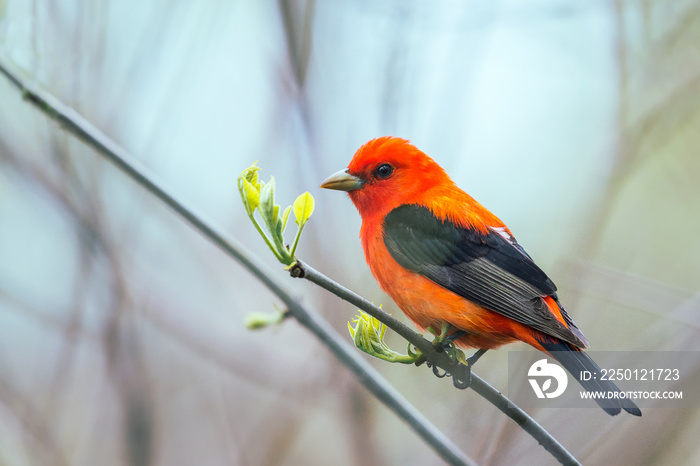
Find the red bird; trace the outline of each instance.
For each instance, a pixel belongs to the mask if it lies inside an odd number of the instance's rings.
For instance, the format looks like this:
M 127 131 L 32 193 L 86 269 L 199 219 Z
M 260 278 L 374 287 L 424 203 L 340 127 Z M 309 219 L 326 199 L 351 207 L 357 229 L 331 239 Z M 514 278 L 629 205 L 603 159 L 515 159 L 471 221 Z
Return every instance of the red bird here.
M 554 284 L 517 242 L 505 224 L 455 184 L 438 164 L 403 138 L 383 137 L 368 142 L 357 151 L 347 169 L 330 176 L 320 187 L 346 191 L 362 217 L 361 238 L 366 260 L 380 286 L 418 327 L 440 329 L 445 322 L 456 330 L 451 336 L 459 346 L 487 350 L 518 340 L 526 343 L 554 357 L 589 391 L 621 392 L 611 381 L 580 380 L 581 369 L 600 374 L 600 368 L 583 350 L 589 343 L 559 301 Z M 614 416 L 623 409 L 640 417 L 641 411 L 628 399 L 596 400 L 606 412 Z

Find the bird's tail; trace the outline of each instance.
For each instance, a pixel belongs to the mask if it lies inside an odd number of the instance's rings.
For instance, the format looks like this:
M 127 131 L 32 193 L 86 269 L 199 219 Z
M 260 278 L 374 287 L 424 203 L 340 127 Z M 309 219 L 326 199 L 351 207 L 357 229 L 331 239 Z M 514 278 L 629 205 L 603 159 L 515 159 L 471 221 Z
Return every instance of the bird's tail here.
M 547 342 L 539 341 L 545 351 L 561 364 L 588 392 L 596 392 L 607 395 L 611 393 L 619 393 L 622 391 L 610 380 L 601 380 L 601 369 L 584 351 L 565 342 L 547 338 Z M 640 410 L 629 398 L 617 397 L 613 395 L 594 399 L 602 409 L 611 415 L 618 415 L 622 409 L 638 417 L 642 415 Z M 582 376 L 585 371 L 592 376 L 586 380 Z

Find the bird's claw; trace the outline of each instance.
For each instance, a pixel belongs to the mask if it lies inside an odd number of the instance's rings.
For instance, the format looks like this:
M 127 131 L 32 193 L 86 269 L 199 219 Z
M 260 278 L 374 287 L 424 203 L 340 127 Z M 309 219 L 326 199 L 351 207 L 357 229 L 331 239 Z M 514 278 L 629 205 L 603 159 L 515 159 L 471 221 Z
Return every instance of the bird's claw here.
M 435 376 L 439 378 L 450 377 L 452 378 L 453 384 L 458 389 L 467 389 L 471 384 L 472 379 L 471 374 L 471 368 L 462 364 L 456 365 L 457 373 L 455 374 L 445 371 L 441 372 L 439 367 L 427 361 L 427 366 L 431 368 Z
M 435 349 L 439 352 L 444 352 L 448 357 L 452 363 L 456 363 L 460 362 L 466 364 L 467 360 L 465 356 L 464 352 L 456 347 L 452 338 L 448 337 L 441 342 L 437 345 L 433 342 Z
M 441 330 L 439 334 L 432 329 L 432 327 L 428 327 L 428 330 L 435 335 L 435 337 L 432 344 L 436 351 L 447 353 L 450 358 L 453 362 L 460 361 L 464 361 L 464 356 L 462 352 L 455 347 L 454 341 L 464 335 L 466 332 L 458 330 L 449 335 L 448 335 L 452 327 L 449 323 L 443 322 L 441 325 Z
M 464 361 L 464 364 L 471 368 L 478 360 L 478 359 L 488 350 L 483 348 L 478 350 L 471 356 Z
M 441 325 L 440 333 L 437 333 L 432 327 L 428 327 L 428 331 L 430 331 L 435 337 L 432 343 L 434 348 L 438 351 L 443 351 L 443 344 L 448 337 L 447 336 L 451 326 L 448 322 L 443 322 Z
M 466 389 L 471 385 L 472 379 L 472 368 L 474 364 L 487 350 L 482 348 L 476 351 L 473 355 L 468 358 L 464 359 L 464 353 L 460 351 L 462 357 L 459 361 L 463 364 L 458 365 L 459 374 L 453 376 L 453 383 L 456 388 L 461 389 Z
M 443 378 L 446 376 L 450 376 L 451 374 L 445 371 L 441 373 L 440 372 L 440 368 L 436 365 L 433 364 L 429 362 L 427 362 L 427 366 L 431 368 L 435 376 L 439 378 Z
M 471 384 L 472 380 L 471 371 L 471 367 L 463 365 L 458 365 L 458 371 L 459 373 L 452 376 L 454 386 L 459 389 L 464 389 L 468 388 Z

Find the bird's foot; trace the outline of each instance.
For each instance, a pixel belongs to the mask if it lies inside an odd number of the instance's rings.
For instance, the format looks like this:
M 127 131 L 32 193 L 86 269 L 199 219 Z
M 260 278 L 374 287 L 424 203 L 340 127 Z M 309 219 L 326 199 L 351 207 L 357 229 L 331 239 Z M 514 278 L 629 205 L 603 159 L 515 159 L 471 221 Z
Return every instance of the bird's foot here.
M 465 389 L 471 385 L 472 377 L 472 368 L 475 363 L 487 350 L 482 348 L 478 350 L 471 356 L 465 360 L 459 360 L 463 363 L 457 367 L 459 367 L 459 374 L 453 375 L 453 383 L 456 388 Z
M 480 349 L 467 359 L 464 352 L 454 346 L 454 340 L 462 336 L 466 332 L 458 331 L 448 337 L 444 338 L 440 346 L 452 361 L 461 363 L 454 366 L 454 373 L 450 373 L 445 371 L 441 371 L 438 367 L 428 362 L 428 367 L 432 368 L 434 375 L 440 378 L 447 376 L 452 377 L 454 387 L 461 389 L 466 389 L 471 385 L 472 377 L 472 368 L 476 361 L 488 350 L 484 349 Z
M 473 355 L 466 359 L 466 360 L 465 364 L 471 368 L 482 355 L 488 350 L 483 348 L 478 350 L 473 354 Z
M 443 371 L 441 371 L 439 367 L 427 361 L 427 366 L 433 370 L 434 375 L 440 378 L 444 378 L 445 376 L 452 377 L 453 383 L 454 386 L 459 389 L 467 389 L 471 384 L 472 379 L 471 374 L 471 367 L 463 364 L 452 366 L 456 369 L 454 373 Z
M 435 335 L 435 337 L 432 344 L 436 351 L 441 352 L 445 352 L 453 362 L 461 362 L 466 364 L 466 358 L 463 352 L 455 346 L 454 341 L 468 333 L 462 330 L 457 330 L 450 334 L 449 333 L 452 329 L 452 325 L 443 321 L 439 335 L 432 327 L 428 327 L 428 330 Z
M 441 329 L 439 335 L 432 327 L 428 327 L 428 331 L 432 333 L 435 337 L 432 343 L 434 348 L 438 351 L 444 351 L 454 346 L 453 342 L 459 338 L 467 334 L 467 332 L 462 330 L 455 330 L 452 334 L 448 334 L 453 327 L 448 323 L 444 321 L 441 325 Z
M 442 322 L 439 334 L 431 325 L 426 329 L 435 336 L 432 343 L 434 348 L 439 351 L 443 350 L 442 349 L 442 344 L 445 340 L 451 328 L 451 324 L 446 322 Z

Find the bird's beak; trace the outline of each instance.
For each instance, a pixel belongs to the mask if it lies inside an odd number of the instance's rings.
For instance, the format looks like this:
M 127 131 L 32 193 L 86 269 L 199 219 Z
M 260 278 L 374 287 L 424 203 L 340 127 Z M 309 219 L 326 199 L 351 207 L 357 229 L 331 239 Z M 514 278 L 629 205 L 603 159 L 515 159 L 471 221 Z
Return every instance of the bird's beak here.
M 320 186 L 321 188 L 345 191 L 352 191 L 361 188 L 364 183 L 363 180 L 348 173 L 346 168 L 333 174 L 324 180 Z

